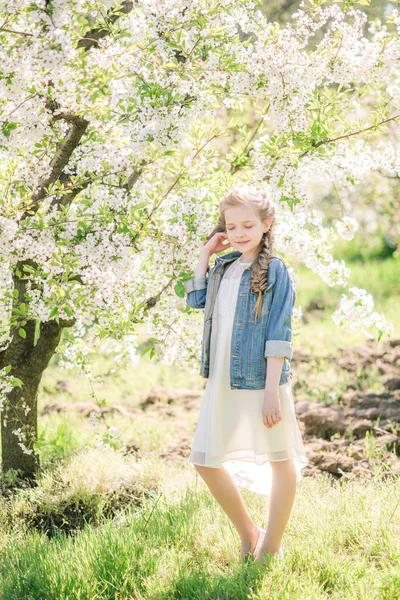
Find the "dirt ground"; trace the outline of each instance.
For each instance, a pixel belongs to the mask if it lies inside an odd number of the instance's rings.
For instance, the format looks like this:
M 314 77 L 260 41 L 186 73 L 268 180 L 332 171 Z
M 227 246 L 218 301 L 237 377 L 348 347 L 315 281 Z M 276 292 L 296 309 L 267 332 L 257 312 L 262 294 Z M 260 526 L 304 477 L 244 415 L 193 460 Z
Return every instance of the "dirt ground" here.
M 311 475 L 317 470 L 328 472 L 337 478 L 371 477 L 379 471 L 382 477 L 400 476 L 400 338 L 383 342 L 369 342 L 363 345 L 345 349 L 337 356 L 327 356 L 324 361 L 334 361 L 337 371 L 343 370 L 347 372 L 349 383 L 334 401 L 310 402 L 297 388 L 297 383 L 293 386 L 296 403 L 295 408 L 306 449 L 309 466 L 303 471 L 304 475 Z M 299 372 L 307 371 L 313 358 L 296 352 L 294 358 L 295 369 L 299 366 Z M 300 368 L 302 363 L 307 364 L 305 369 Z
M 383 478 L 400 476 L 400 338 L 383 342 L 371 342 L 342 350 L 336 355 L 329 355 L 322 358 L 295 351 L 292 360 L 292 370 L 294 374 L 292 385 L 296 413 L 309 464 L 302 472 L 304 477 L 312 476 L 317 472 L 324 471 L 336 478 L 370 478 L 378 474 Z M 198 392 L 188 389 L 167 389 L 163 387 L 156 387 L 143 397 L 139 405 L 133 409 L 117 405 L 108 405 L 100 409 L 104 413 L 118 413 L 125 418 L 140 419 L 173 419 L 179 433 L 176 443 L 151 452 L 169 461 L 188 461 L 193 436 L 188 416 L 198 413 L 202 397 Z M 92 410 L 99 412 L 99 406 L 89 402 L 66 405 L 46 404 L 41 413 L 77 411 L 87 418 Z M 139 444 L 132 441 L 122 449 L 125 453 L 135 453 L 138 459 L 143 454 Z M 326 372 L 331 372 L 327 382 Z
M 295 351 L 292 361 L 292 370 L 296 374 L 292 382 L 296 413 L 309 464 L 302 472 L 304 477 L 311 476 L 318 471 L 326 471 L 335 478 L 373 477 L 378 472 L 383 478 L 400 476 L 400 338 L 384 342 L 369 342 L 361 346 L 345 349 L 337 356 L 324 356 L 324 365 L 330 362 L 338 373 L 346 371 L 348 383 L 345 389 L 332 401 L 329 395 L 318 402 L 311 402 L 303 384 L 306 379 L 311 385 L 314 378 L 316 386 L 323 373 L 317 374 L 319 358 Z M 168 390 L 158 388 L 143 399 L 142 408 L 146 410 L 151 405 L 158 404 L 158 415 L 161 407 L 165 417 L 176 415 L 173 406 L 179 401 L 186 410 L 198 410 L 202 398 L 188 390 Z M 188 460 L 193 435 L 184 434 L 180 440 L 159 454 L 167 460 Z

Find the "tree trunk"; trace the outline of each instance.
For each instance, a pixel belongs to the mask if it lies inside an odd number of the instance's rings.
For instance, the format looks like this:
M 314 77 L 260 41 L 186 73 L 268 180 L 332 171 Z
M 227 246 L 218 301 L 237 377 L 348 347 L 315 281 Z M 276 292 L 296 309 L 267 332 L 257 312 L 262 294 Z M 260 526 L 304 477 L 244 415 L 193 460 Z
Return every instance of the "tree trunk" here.
M 62 329 L 75 324 L 76 318 L 54 320 L 40 323 L 40 336 L 35 347 L 35 321 L 29 321 L 23 325 L 27 337 L 23 338 L 18 334 L 23 321 L 23 316 L 19 323 L 14 320 L 10 330 L 8 346 L 0 351 L 0 369 L 8 365 L 13 366 L 8 375 L 17 377 L 23 381 L 23 386 L 14 388 L 8 395 L 1 414 L 2 460 L 2 471 L 4 475 L 8 469 L 20 469 L 23 477 L 28 479 L 36 477 L 39 467 L 39 458 L 33 451 L 32 444 L 37 438 L 37 394 L 42 375 L 58 345 L 61 338 Z M 21 223 L 27 215 L 36 214 L 51 186 L 62 176 L 64 168 L 68 163 L 74 150 L 79 144 L 89 125 L 88 120 L 67 111 L 58 111 L 53 120 L 63 119 L 71 125 L 63 142 L 57 145 L 57 152 L 51 163 L 51 171 L 41 182 L 37 190 L 32 196 L 29 211 L 20 218 Z M 111 26 L 118 20 L 120 13 L 129 14 L 133 8 L 133 1 L 123 0 L 121 5 L 107 10 L 106 18 L 102 17 L 102 23 L 98 23 L 78 42 L 78 47 L 84 47 L 87 52 L 111 32 Z M 18 297 L 12 302 L 17 315 L 20 303 L 28 304 L 26 293 L 26 282 L 29 278 L 24 278 L 24 265 L 38 266 L 32 260 L 28 259 L 18 263 L 13 273 L 14 289 L 18 290 Z M 67 205 L 90 181 L 83 186 L 78 186 L 69 193 L 55 199 L 51 206 Z M 127 191 L 134 185 L 140 173 L 135 171 L 128 180 Z M 53 112 L 60 107 L 57 102 L 48 101 L 45 106 Z M 24 444 L 33 453 L 27 454 L 19 443 Z M 26 437 L 20 440 L 14 431 Z
M 4 476 L 9 469 L 20 469 L 22 478 L 29 479 L 35 478 L 39 469 L 39 456 L 34 454 L 32 443 L 37 440 L 37 429 L 38 425 L 37 408 L 38 389 L 43 373 L 55 351 L 60 341 L 63 327 L 55 321 L 50 321 L 40 324 L 40 336 L 36 346 L 33 345 L 35 325 L 35 321 L 30 321 L 25 325 L 26 339 L 21 338 L 16 331 L 3 357 L 2 364 L 14 366 L 9 374 L 21 379 L 25 384 L 21 387 L 15 387 L 8 395 L 1 417 L 2 471 Z M 17 430 L 26 436 L 21 440 L 12 432 Z M 31 455 L 25 452 L 20 443 L 24 444 L 27 449 L 32 451 Z
M 33 479 L 37 476 L 40 464 L 38 455 L 34 454 L 33 443 L 37 440 L 38 428 L 37 401 L 38 395 L 38 388 L 43 374 L 60 341 L 63 328 L 72 326 L 76 321 L 75 317 L 69 320 L 59 319 L 40 323 L 40 333 L 35 346 L 35 320 L 29 320 L 22 326 L 26 333 L 26 338 L 21 337 L 19 333 L 23 321 L 15 323 L 11 326 L 9 344 L 0 354 L 0 369 L 12 365 L 9 375 L 19 378 L 23 383 L 22 387 L 15 387 L 9 392 L 1 414 L 2 471 L 3 477 L 9 469 L 20 470 L 22 479 Z M 23 265 L 37 266 L 33 261 L 27 260 L 23 263 L 19 262 L 13 275 L 14 289 L 18 291 L 18 296 L 13 298 L 13 307 L 16 311 L 21 307 L 21 303 L 26 302 L 26 283 L 27 279 L 23 277 Z M 24 445 L 28 452 L 20 445 Z

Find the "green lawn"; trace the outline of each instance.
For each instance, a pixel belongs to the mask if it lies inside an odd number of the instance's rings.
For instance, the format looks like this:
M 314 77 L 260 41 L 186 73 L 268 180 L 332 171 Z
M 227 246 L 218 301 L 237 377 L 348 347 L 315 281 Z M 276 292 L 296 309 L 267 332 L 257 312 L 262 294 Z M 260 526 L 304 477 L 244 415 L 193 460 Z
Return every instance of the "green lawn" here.
M 327 598 L 341 600 L 399 599 L 400 563 L 398 506 L 400 499 L 400 482 L 376 480 L 369 483 L 342 482 L 333 484 L 326 476 L 299 482 L 295 504 L 284 539 L 285 559 L 282 563 L 274 557 L 269 565 L 243 564 L 238 560 L 239 546 L 238 536 L 203 484 L 192 481 L 183 488 L 170 485 L 157 497 L 145 497 L 139 506 L 127 509 L 121 516 L 104 522 L 101 527 L 88 526 L 72 539 L 60 534 L 50 541 L 37 531 L 11 530 L 3 541 L 0 575 L 2 598 L 45 600 L 71 598 L 82 600 L 109 599 L 161 600 L 188 599 L 254 599 L 277 598 L 310 600 Z M 267 510 L 263 500 L 245 490 L 243 495 L 251 513 L 259 525 L 266 526 Z
M 43 472 L 36 489 L 14 489 L 12 495 L 0 498 L 0 600 L 195 599 L 312 599 L 398 600 L 400 585 L 400 481 L 381 468 L 377 455 L 375 478 L 367 481 L 335 480 L 327 476 L 306 477 L 299 483 L 295 504 L 284 538 L 285 561 L 272 560 L 268 567 L 254 564 L 242 565 L 238 560 L 240 544 L 238 535 L 187 459 L 205 383 L 198 373 L 163 365 L 145 355 L 136 368 L 131 366 L 114 372 L 115 364 L 110 356 L 97 356 L 93 371 L 103 375 L 104 383 L 89 384 L 85 377 L 59 370 L 55 356 L 42 379 L 39 401 L 39 429 L 44 444 L 41 459 Z M 294 375 L 301 379 L 299 389 L 314 402 L 332 398 L 348 386 L 351 374 L 340 372 L 324 357 L 331 353 L 337 356 L 342 348 L 366 341 L 362 334 L 349 334 L 337 329 L 330 317 L 343 290 L 328 287 L 304 267 L 299 269 L 297 305 L 302 305 L 308 320 L 294 339 L 294 348 L 318 358 L 306 373 L 294 366 Z M 394 337 L 400 337 L 400 259 L 351 263 L 351 285 L 364 287 L 375 296 L 377 310 L 395 324 Z M 179 399 L 151 404 L 143 411 L 139 404 L 156 385 L 168 389 L 184 388 L 199 394 L 193 405 Z M 116 410 L 105 415 L 105 421 L 95 428 L 75 409 L 79 403 L 103 402 L 129 410 L 130 417 Z M 258 526 L 266 526 L 269 499 L 243 490 L 245 501 Z M 115 426 L 119 432 L 114 448 L 99 448 L 97 433 L 105 431 L 106 424 Z M 373 370 L 364 374 L 366 389 L 380 385 Z M 44 407 L 54 404 L 72 412 L 40 414 Z M 139 447 L 140 454 L 119 452 L 119 445 Z M 310 301 L 318 301 L 324 310 L 307 311 Z M 139 342 L 146 341 L 144 329 L 139 328 Z M 200 310 L 196 318 L 200 328 L 202 315 Z

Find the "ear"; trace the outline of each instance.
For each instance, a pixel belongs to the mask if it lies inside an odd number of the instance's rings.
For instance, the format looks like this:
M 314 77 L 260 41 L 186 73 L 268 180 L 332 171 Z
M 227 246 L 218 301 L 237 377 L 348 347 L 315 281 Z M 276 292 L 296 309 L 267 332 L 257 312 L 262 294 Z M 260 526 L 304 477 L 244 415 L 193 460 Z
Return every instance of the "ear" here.
M 266 230 L 270 230 L 269 229 L 272 223 L 272 218 L 268 218 L 270 219 L 265 219 L 263 223 L 264 223 L 264 228 L 265 226 Z

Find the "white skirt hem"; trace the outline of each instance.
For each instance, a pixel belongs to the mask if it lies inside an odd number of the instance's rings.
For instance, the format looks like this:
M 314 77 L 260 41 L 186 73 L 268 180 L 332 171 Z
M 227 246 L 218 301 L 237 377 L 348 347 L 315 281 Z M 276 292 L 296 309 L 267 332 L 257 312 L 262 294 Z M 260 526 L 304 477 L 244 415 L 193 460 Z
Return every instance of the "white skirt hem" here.
M 210 468 L 218 468 L 223 465 L 225 469 L 229 472 L 238 486 L 245 488 L 255 493 L 267 496 L 270 496 L 272 491 L 272 470 L 270 462 L 282 462 L 293 457 L 296 470 L 296 483 L 303 480 L 301 470 L 309 464 L 305 456 L 299 456 L 295 456 L 272 461 L 268 460 L 259 463 L 250 458 L 238 460 L 228 459 L 222 459 L 218 465 L 204 465 L 195 463 L 190 456 L 187 462 L 194 466 L 202 466 Z

